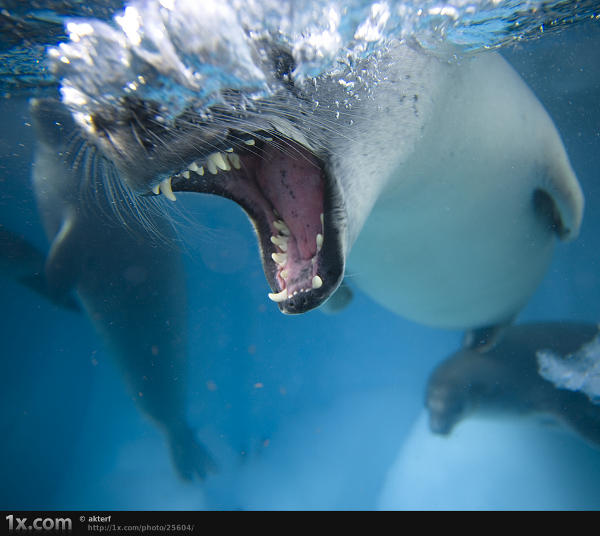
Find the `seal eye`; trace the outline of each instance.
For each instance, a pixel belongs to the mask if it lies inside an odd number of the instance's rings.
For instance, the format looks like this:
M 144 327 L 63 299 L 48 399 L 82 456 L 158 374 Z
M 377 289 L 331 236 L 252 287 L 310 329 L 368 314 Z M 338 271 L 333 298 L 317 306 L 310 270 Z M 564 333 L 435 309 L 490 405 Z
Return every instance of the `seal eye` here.
M 135 141 L 139 146 L 143 147 L 146 152 L 152 151 L 155 147 L 158 139 L 164 139 L 168 133 L 168 129 L 163 125 L 156 121 L 156 117 L 160 115 L 158 104 L 154 102 L 140 99 L 136 97 L 127 96 L 120 99 L 121 110 L 122 116 L 118 119 L 109 114 L 105 116 L 98 113 L 94 115 L 92 121 L 97 132 L 106 134 L 110 140 L 115 140 L 116 127 L 127 125 Z
M 296 67 L 295 60 L 290 52 L 281 48 L 272 50 L 271 56 L 273 63 L 275 77 L 279 80 L 290 86 L 293 86 L 293 78 L 292 74 Z

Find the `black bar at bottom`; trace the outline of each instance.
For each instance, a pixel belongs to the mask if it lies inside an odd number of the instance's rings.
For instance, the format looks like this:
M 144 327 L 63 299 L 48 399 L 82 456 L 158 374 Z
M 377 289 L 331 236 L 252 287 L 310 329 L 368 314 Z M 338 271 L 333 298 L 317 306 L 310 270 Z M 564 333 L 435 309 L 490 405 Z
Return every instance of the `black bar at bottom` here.
M 3 511 L 0 521 L 0 533 L 17 534 L 27 533 L 31 534 L 51 532 L 55 534 L 66 533 L 75 535 L 84 534 L 155 534 L 159 533 L 172 534 L 198 534 L 202 531 L 206 534 L 206 521 L 201 519 L 207 512 L 189 511 Z

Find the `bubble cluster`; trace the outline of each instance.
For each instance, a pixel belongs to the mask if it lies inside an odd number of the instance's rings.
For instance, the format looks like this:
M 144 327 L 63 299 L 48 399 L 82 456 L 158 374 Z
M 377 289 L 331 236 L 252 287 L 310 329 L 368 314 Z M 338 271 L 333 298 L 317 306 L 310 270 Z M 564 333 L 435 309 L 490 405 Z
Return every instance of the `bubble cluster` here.
M 69 40 L 49 49 L 51 70 L 60 82 L 63 99 L 82 125 L 92 129 L 91 119 L 97 111 L 114 109 L 117 117 L 123 97 L 133 97 L 160 103 L 162 120 L 171 121 L 187 109 L 201 114 L 218 101 L 223 91 L 238 91 L 243 103 L 270 96 L 281 87 L 282 82 L 273 70 L 273 55 L 283 50 L 292 57 L 295 66 L 291 75 L 300 84 L 330 73 L 348 82 L 349 98 L 362 74 L 353 70 L 360 61 L 380 54 L 392 40 L 401 40 L 439 54 L 453 55 L 501 46 L 516 39 L 524 39 L 591 16 L 594 7 L 584 2 L 565 11 L 565 2 L 494 0 L 437 2 L 429 0 L 395 1 L 234 0 L 132 0 L 110 22 L 94 19 L 71 19 L 66 24 Z

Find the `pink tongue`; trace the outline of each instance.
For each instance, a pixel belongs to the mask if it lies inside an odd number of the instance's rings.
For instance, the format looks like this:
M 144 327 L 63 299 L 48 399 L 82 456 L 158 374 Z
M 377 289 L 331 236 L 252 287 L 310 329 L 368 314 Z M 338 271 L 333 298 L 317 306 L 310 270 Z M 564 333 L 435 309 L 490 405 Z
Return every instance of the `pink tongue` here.
M 286 223 L 297 243 L 301 258 L 309 259 L 315 256 L 317 251 L 316 242 L 316 235 L 322 232 L 320 216 L 323 212 L 324 186 L 320 168 L 314 156 L 299 146 L 288 147 L 288 153 L 272 147 L 267 149 L 264 154 L 264 160 L 256 178 L 265 195 L 269 200 Z

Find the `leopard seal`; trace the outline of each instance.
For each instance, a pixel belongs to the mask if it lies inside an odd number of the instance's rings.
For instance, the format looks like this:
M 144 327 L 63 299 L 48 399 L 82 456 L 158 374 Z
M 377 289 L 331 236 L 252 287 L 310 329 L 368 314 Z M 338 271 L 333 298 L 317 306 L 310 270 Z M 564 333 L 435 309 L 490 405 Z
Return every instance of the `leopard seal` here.
M 498 53 L 484 53 L 455 60 L 435 56 L 397 42 L 378 55 L 360 60 L 351 71 L 329 73 L 305 80 L 295 80 L 292 53 L 282 48 L 271 51 L 272 78 L 281 80 L 281 90 L 270 97 L 249 102 L 238 91 L 222 92 L 221 100 L 200 116 L 188 109 L 173 120 L 164 115 L 159 102 L 132 95 L 95 110 L 84 122 L 89 139 L 116 165 L 120 184 L 141 195 L 156 194 L 175 200 L 178 192 L 208 193 L 233 199 L 246 211 L 256 231 L 271 298 L 285 314 L 304 313 L 324 303 L 340 285 L 348 264 L 356 285 L 389 310 L 426 325 L 453 329 L 481 329 L 508 324 L 532 295 L 548 267 L 557 237 L 566 241 L 577 237 L 583 214 L 584 197 L 554 124 L 534 94 Z
M 103 190 L 105 183 L 97 178 L 104 163 L 97 159 L 93 148 L 88 145 L 67 109 L 55 99 L 37 99 L 32 101 L 30 109 L 37 137 L 33 170 L 33 184 L 38 207 L 51 245 L 44 269 L 47 293 L 56 301 L 76 290 L 87 314 L 120 367 L 132 397 L 140 408 L 164 432 L 176 470 L 183 479 L 204 478 L 215 466 L 205 447 L 198 442 L 186 419 L 187 296 L 182 258 L 177 250 L 167 248 L 149 239 L 147 226 L 151 225 L 164 239 L 176 240 L 169 220 L 160 213 L 147 211 L 144 224 L 129 213 L 115 213 L 109 202 L 110 196 Z
M 600 448 L 600 406 L 593 404 L 584 393 L 558 388 L 539 374 L 537 352 L 550 350 L 560 355 L 568 355 L 578 350 L 598 334 L 598 325 L 561 322 L 551 322 L 517 325 L 507 328 L 501 341 L 493 348 L 486 352 L 464 347 L 442 362 L 430 375 L 426 391 L 426 405 L 429 415 L 429 425 L 432 432 L 447 436 L 463 420 L 473 415 L 534 415 L 549 416 L 577 434 L 596 448 Z

